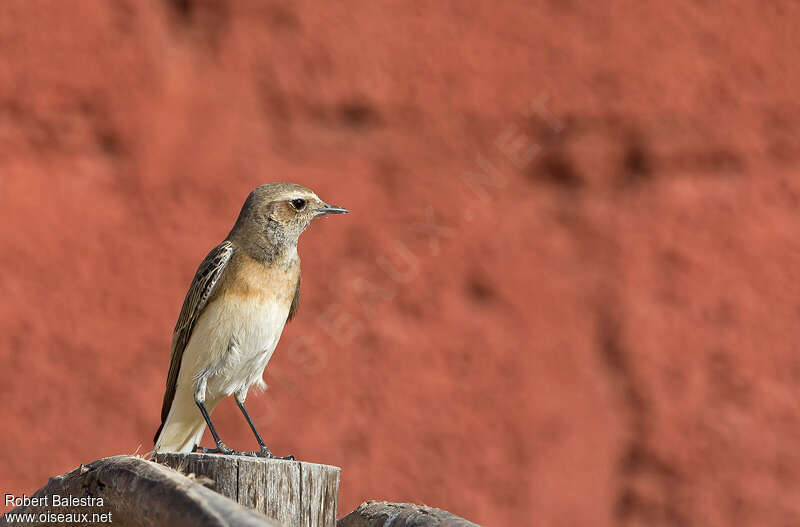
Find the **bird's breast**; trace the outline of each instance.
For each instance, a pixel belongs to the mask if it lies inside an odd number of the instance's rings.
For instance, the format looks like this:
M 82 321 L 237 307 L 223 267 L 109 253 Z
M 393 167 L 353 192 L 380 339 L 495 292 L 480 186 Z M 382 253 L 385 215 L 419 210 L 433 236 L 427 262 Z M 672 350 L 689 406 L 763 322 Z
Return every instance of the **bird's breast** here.
M 299 276 L 299 260 L 293 259 L 281 264 L 266 265 L 246 256 L 242 256 L 233 260 L 226 282 L 223 286 L 221 296 L 242 298 L 247 300 L 265 303 L 290 306 Z
M 270 267 L 248 259 L 231 262 L 232 266 L 218 292 L 205 309 L 199 320 L 190 347 L 208 349 L 208 361 L 204 369 L 210 373 L 209 386 L 210 395 L 228 395 L 257 382 L 277 345 L 286 322 L 297 282 L 299 269 L 295 266 L 282 266 Z
M 241 352 L 249 355 L 272 351 L 277 343 L 286 321 L 294 293 L 297 277 L 294 266 L 266 266 L 253 260 L 238 261 L 229 282 L 213 304 L 220 304 L 221 315 L 227 319 L 223 323 L 230 328 L 233 344 L 239 346 Z

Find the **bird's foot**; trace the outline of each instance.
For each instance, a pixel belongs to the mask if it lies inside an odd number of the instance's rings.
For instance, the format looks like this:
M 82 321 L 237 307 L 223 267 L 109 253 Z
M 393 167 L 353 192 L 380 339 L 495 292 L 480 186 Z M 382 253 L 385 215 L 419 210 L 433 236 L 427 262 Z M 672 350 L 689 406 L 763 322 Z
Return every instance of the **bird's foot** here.
M 199 452 L 205 454 L 217 454 L 234 455 L 250 457 L 259 457 L 268 459 L 291 460 L 296 460 L 293 455 L 282 457 L 274 455 L 266 446 L 262 447 L 260 451 L 252 452 L 237 451 L 227 447 L 224 443 L 221 442 L 217 444 L 217 448 L 210 449 L 199 445 L 194 447 L 193 452 Z
M 201 453 L 208 454 L 214 454 L 237 455 L 248 455 L 245 453 L 241 452 L 231 449 L 224 444 L 221 441 L 217 443 L 217 448 L 211 449 L 204 447 L 200 446 L 196 446 L 195 449 Z
M 248 455 L 254 455 L 254 456 L 268 459 L 291 460 L 295 460 L 295 458 L 292 454 L 284 457 L 277 456 L 270 451 L 266 446 L 262 446 L 260 451 L 256 452 L 248 453 Z

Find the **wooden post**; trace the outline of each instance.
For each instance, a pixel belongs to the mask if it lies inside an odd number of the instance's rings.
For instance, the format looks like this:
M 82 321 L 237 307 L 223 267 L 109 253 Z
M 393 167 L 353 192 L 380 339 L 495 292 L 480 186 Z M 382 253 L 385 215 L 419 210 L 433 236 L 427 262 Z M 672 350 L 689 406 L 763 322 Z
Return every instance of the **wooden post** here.
M 211 488 L 244 506 L 262 513 L 282 525 L 305 527 L 335 527 L 336 523 L 340 468 L 332 466 L 296 461 L 268 459 L 253 457 L 192 453 L 157 453 L 152 460 L 187 474 L 194 474 L 196 478 L 209 478 Z

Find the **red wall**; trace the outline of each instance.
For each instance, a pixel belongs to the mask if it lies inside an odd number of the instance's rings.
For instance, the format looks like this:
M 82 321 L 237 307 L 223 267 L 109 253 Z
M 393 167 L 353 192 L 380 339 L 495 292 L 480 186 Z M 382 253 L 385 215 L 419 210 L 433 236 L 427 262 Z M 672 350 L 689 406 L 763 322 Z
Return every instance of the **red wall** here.
M 172 328 L 196 265 L 230 229 L 246 194 L 260 182 L 297 181 L 353 213 L 317 222 L 301 240 L 304 280 L 299 315 L 287 328 L 266 376 L 271 390 L 248 401 L 256 420 L 274 452 L 342 466 L 341 514 L 368 497 L 430 504 L 488 525 L 788 525 L 800 523 L 800 380 L 799 181 L 800 105 L 797 100 L 800 6 L 792 2 L 666 3 L 608 2 L 209 2 L 10 1 L 0 9 L 0 492 L 31 493 L 52 476 L 102 456 L 149 451 L 159 419 Z M 238 449 L 256 446 L 230 400 L 215 412 L 225 442 Z

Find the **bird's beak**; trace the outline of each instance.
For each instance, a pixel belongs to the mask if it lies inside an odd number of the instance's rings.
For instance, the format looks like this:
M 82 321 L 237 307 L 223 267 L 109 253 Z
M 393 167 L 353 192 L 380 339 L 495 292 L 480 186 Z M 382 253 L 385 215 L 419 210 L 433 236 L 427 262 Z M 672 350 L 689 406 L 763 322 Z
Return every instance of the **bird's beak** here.
M 317 215 L 332 214 L 341 214 L 350 212 L 347 209 L 340 207 L 328 204 L 324 204 L 323 206 L 317 209 L 316 213 Z

